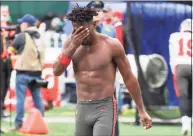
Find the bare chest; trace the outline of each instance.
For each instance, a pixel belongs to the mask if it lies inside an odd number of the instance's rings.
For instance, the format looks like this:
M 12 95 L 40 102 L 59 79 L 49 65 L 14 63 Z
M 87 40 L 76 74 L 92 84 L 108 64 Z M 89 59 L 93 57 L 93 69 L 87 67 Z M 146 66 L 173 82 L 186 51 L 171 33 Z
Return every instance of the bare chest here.
M 112 58 L 110 50 L 107 46 L 99 45 L 95 45 L 97 46 L 88 47 L 84 46 L 80 46 L 76 51 L 72 59 L 73 59 L 74 69 L 76 71 L 93 71 L 105 68 L 111 63 Z

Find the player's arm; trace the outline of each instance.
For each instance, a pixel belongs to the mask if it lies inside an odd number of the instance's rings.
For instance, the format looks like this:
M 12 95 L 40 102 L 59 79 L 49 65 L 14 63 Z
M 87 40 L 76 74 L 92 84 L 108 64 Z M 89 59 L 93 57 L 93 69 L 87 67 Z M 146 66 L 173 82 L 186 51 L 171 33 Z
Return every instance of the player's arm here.
M 6 40 L 6 46 L 7 44 L 9 54 L 19 54 L 23 51 L 25 44 L 25 34 L 24 33 L 20 33 L 16 35 L 12 43 L 10 45 L 9 40 Z
M 53 68 L 53 72 L 55 76 L 60 76 L 67 68 L 71 61 L 72 57 L 74 54 L 77 48 L 82 44 L 82 40 L 86 37 L 87 37 L 89 33 L 88 31 L 89 30 L 82 27 L 80 27 L 76 30 L 73 30 L 73 32 L 71 36 L 69 36 L 69 37 L 64 44 L 64 49 L 63 49 L 61 54 L 59 56 L 54 63 Z
M 140 119 L 143 125 L 144 129 L 148 129 L 151 128 L 152 124 L 152 121 L 150 116 L 146 113 L 143 102 L 142 98 L 139 84 L 133 73 L 132 73 L 130 65 L 128 60 L 125 54 L 123 47 L 120 42 L 116 39 L 115 39 L 111 41 L 114 45 L 112 47 L 112 51 L 114 59 L 115 62 L 123 78 L 123 80 L 128 90 L 136 104 L 140 114 Z
M 122 45 L 121 44 L 117 39 L 116 42 L 116 43 L 113 48 L 113 56 L 116 64 L 122 76 L 124 82 L 128 90 L 135 102 L 137 106 L 140 113 L 145 112 L 145 111 L 141 95 L 140 87 L 138 82 L 133 73 L 132 72 L 130 64 L 127 57 L 126 58 L 125 52 Z
M 171 34 L 169 40 L 169 54 L 171 57 L 172 53 L 172 48 L 174 48 L 173 42 L 174 38 L 174 34 Z M 176 38 L 176 40 L 177 40 L 177 39 Z
M 60 76 L 67 68 L 69 64 L 67 63 L 70 63 L 72 55 L 74 54 L 75 50 L 76 49 L 70 48 L 69 44 L 70 46 L 70 35 L 65 42 L 63 48 L 63 49 L 60 55 L 58 56 L 53 65 L 53 72 L 55 76 Z M 61 60 L 64 55 L 64 61 L 62 64 Z M 65 59 L 66 57 L 66 61 L 65 63 Z
M 171 34 L 169 39 L 169 43 L 168 48 L 169 46 L 169 51 L 170 65 L 172 72 L 173 74 L 174 72 L 174 68 L 175 66 L 173 62 L 175 62 L 171 59 L 174 59 L 176 55 L 176 49 L 174 48 L 176 48 L 174 43 L 178 40 L 176 36 L 175 38 L 175 33 Z

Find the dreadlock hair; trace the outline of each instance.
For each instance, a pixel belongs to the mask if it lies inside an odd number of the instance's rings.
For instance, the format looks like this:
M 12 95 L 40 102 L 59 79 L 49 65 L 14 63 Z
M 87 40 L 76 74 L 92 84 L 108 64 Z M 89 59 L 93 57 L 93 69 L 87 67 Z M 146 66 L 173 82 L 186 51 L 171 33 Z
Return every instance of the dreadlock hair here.
M 73 22 L 80 23 L 86 23 L 92 20 L 93 20 L 93 16 L 97 16 L 98 15 L 97 11 L 93 8 L 89 7 L 81 7 L 77 4 L 72 10 L 72 12 L 66 15 L 66 19 L 67 19 Z

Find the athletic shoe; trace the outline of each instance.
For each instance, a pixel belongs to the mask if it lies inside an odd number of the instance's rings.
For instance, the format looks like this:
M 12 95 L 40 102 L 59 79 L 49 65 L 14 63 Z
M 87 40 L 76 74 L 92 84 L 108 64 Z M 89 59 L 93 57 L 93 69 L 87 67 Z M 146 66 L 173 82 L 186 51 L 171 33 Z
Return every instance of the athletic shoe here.
M 181 119 L 182 127 L 181 134 L 185 136 L 188 135 L 188 134 L 191 130 L 191 118 L 187 116 L 183 116 Z
M 18 125 L 10 129 L 10 131 L 19 131 L 21 129 L 22 125 L 20 125 L 22 124 Z

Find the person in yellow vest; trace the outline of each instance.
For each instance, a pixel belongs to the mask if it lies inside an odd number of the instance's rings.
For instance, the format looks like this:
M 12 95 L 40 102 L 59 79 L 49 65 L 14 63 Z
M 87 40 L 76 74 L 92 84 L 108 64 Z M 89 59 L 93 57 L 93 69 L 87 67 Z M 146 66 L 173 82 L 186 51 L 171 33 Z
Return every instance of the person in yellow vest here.
M 16 62 L 14 67 L 17 72 L 16 77 L 16 110 L 15 127 L 10 130 L 15 131 L 20 131 L 18 130 L 22 127 L 24 112 L 24 105 L 26 90 L 28 88 L 30 89 L 34 102 L 36 108 L 40 110 L 41 114 L 44 115 L 44 107 L 42 101 L 40 90 L 40 86 L 38 85 L 32 85 L 32 82 L 41 79 L 41 72 L 43 67 L 44 61 L 44 55 L 45 45 L 37 28 L 35 25 L 36 23 L 36 18 L 30 14 L 26 14 L 20 19 L 18 19 L 19 24 L 20 22 L 21 33 L 17 34 L 15 38 L 11 44 L 8 48 L 8 51 L 17 55 Z

